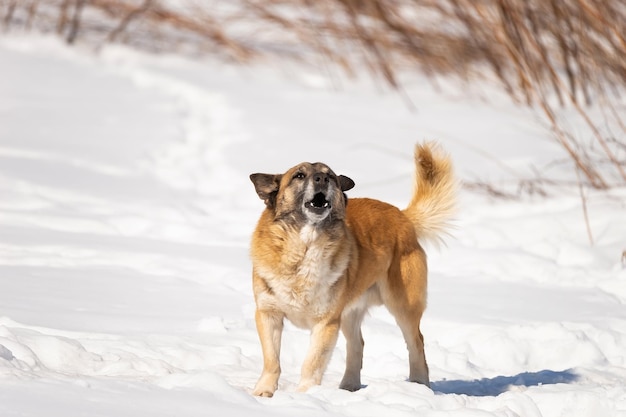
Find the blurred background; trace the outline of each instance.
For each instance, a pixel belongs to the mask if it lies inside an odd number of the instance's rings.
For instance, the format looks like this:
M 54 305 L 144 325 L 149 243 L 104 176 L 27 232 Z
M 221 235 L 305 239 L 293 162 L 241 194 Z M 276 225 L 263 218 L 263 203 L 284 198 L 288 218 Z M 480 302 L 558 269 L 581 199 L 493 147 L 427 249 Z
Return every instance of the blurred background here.
M 403 87 L 413 73 L 424 74 L 436 89 L 442 78 L 454 78 L 470 86 L 474 80 L 487 80 L 507 94 L 514 103 L 534 109 L 576 172 L 578 181 L 592 188 L 603 189 L 626 184 L 626 127 L 622 94 L 626 80 L 626 8 L 621 0 L 310 0 L 236 0 L 232 1 L 164 0 L 1 0 L 0 5 L 3 32 L 8 33 L 37 32 L 56 35 L 69 44 L 82 43 L 98 49 L 107 44 L 118 43 L 153 52 L 173 52 L 196 56 L 210 55 L 244 64 L 263 62 L 273 65 L 290 61 L 304 62 L 338 85 L 341 78 L 371 76 L 404 96 L 408 107 L 414 106 Z M 535 175 L 527 189 L 539 190 L 539 185 L 559 181 Z M 570 125 L 572 112 L 583 127 Z M 467 185 L 486 190 L 487 185 L 476 183 Z

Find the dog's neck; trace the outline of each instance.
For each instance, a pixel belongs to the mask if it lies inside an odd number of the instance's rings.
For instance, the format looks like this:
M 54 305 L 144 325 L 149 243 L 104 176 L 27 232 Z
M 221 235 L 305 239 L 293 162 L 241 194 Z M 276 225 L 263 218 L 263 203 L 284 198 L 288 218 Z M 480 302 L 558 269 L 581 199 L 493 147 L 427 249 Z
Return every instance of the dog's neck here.
M 307 224 L 301 228 L 299 235 L 301 239 L 305 244 L 309 244 L 313 242 L 318 238 L 319 234 L 319 229 L 313 224 Z

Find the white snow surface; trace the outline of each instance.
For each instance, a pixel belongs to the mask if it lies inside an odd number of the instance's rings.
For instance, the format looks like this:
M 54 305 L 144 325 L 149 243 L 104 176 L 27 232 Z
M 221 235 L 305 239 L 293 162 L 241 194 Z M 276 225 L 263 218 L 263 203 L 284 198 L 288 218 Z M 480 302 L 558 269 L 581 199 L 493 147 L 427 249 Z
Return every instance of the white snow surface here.
M 0 416 L 416 416 L 626 416 L 626 267 L 621 255 L 626 248 L 626 189 L 602 193 L 585 191 L 595 245 L 589 243 L 577 188 L 563 188 L 551 196 L 502 201 L 461 190 L 456 226 L 443 249 L 429 248 L 429 306 L 422 322 L 433 389 L 407 382 L 408 356 L 399 330 L 385 309 L 373 309 L 364 324 L 365 352 L 362 390 L 352 393 L 337 389 L 344 367 L 345 346 L 341 337 L 322 385 L 302 394 L 295 392 L 309 334 L 288 324 L 284 331 L 280 387 L 273 399 L 257 398 L 250 394 L 263 363 L 255 328 L 248 250 L 249 237 L 263 206 L 247 177 L 252 172 L 282 172 L 299 161 L 323 161 L 357 182 L 348 195 L 377 198 L 403 207 L 409 201 L 413 172 L 412 153 L 415 142 L 437 139 L 452 156 L 460 179 L 502 183 L 529 173 L 532 167 L 551 170 L 548 175 L 569 175 L 563 164 L 549 165 L 564 156 L 540 121 L 528 110 L 515 107 L 494 87 L 479 85 L 471 88 L 440 79 L 438 88 L 418 76 L 405 85 L 414 110 L 397 94 L 363 80 L 349 81 L 304 67 L 232 66 L 206 59 L 194 61 L 175 56 L 150 56 L 119 47 L 107 47 L 98 54 L 40 37 L 3 37 L 0 48 Z

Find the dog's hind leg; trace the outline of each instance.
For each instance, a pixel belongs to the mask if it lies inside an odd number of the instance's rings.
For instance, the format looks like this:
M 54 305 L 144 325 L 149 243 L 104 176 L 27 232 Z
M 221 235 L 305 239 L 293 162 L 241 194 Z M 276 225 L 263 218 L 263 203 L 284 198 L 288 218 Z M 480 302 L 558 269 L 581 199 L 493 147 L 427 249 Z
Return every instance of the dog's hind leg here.
M 409 381 L 423 384 L 429 387 L 429 372 L 425 356 L 423 336 L 419 329 L 420 313 L 419 315 L 415 312 L 417 317 L 410 323 L 402 323 L 399 319 L 398 322 L 405 339 L 409 353 L 409 364 L 410 366 Z
M 368 306 L 362 302 L 358 302 L 357 305 L 345 311 L 342 317 L 341 329 L 346 339 L 346 367 L 344 375 L 339 387 L 349 391 L 358 391 L 361 387 L 361 382 L 360 377 L 362 366 L 364 343 L 361 330 L 361 325 Z
M 420 323 L 426 304 L 426 268 L 425 257 L 420 248 L 402 256 L 390 269 L 388 284 L 381 289 L 384 303 L 396 320 L 403 334 L 408 349 L 410 370 L 409 377 L 410 382 L 417 382 L 429 386 L 429 370 L 426 362 L 423 336 L 420 330 Z

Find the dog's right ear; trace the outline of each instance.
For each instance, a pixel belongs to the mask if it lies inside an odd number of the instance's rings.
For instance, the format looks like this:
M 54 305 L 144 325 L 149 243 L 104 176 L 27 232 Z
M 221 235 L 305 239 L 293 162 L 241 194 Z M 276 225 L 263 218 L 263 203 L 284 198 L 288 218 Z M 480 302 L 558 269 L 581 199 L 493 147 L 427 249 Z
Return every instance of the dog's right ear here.
M 276 203 L 276 198 L 279 188 L 282 175 L 277 173 L 276 175 L 270 174 L 256 173 L 250 175 L 250 179 L 254 185 L 256 191 L 260 199 L 263 200 L 268 208 L 273 209 Z

